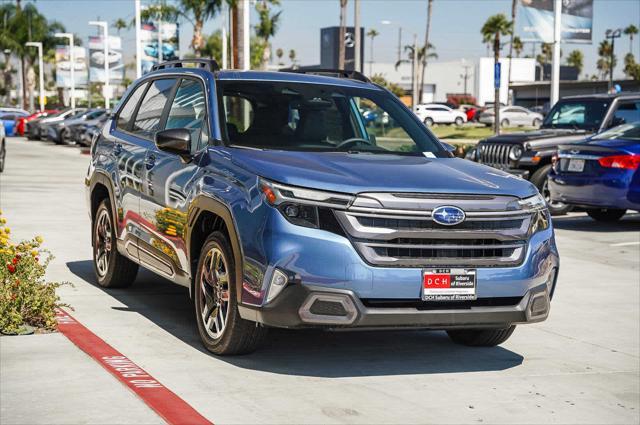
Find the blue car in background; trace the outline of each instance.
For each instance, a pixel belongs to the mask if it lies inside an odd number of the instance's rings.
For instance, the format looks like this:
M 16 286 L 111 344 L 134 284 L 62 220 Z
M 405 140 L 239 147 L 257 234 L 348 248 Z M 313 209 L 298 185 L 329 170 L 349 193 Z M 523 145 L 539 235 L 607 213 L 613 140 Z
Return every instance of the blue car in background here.
M 640 121 L 618 126 L 576 144 L 561 146 L 558 153 L 549 176 L 549 186 L 552 200 L 566 203 L 585 208 L 590 217 L 598 221 L 610 222 L 619 220 L 628 210 L 640 210 Z
M 4 128 L 6 136 L 13 136 L 15 132 L 15 126 L 18 119 L 30 115 L 27 111 L 11 110 L 7 111 L 0 111 L 0 120 Z

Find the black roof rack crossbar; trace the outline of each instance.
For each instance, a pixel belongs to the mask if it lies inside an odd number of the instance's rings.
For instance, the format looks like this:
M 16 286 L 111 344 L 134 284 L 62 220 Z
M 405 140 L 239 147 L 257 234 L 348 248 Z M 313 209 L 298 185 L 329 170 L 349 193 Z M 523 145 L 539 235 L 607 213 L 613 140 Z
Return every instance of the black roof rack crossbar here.
M 150 69 L 153 71 L 170 68 L 183 68 L 185 64 L 195 64 L 197 68 L 203 68 L 213 72 L 220 70 L 218 63 L 213 59 L 177 59 L 179 60 L 166 61 L 155 65 Z
M 330 69 L 319 68 L 315 69 L 309 69 L 311 68 L 304 69 L 296 68 L 298 69 L 291 68 L 287 69 L 282 69 L 279 71 L 313 75 L 326 76 L 341 78 L 351 79 L 367 83 L 371 83 L 371 80 L 359 71 L 350 70 Z

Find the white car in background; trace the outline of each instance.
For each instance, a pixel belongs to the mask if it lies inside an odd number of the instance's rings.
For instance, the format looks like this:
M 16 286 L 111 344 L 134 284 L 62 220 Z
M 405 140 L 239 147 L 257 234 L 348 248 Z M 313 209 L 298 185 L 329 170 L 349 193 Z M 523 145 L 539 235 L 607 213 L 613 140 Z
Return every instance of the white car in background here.
M 539 127 L 543 120 L 543 115 L 539 113 L 531 111 L 525 108 L 517 106 L 506 106 L 500 108 L 500 121 L 501 127 L 509 127 L 524 126 Z M 493 108 L 488 108 L 481 113 L 478 119 L 479 122 L 486 125 L 493 125 L 495 120 L 495 114 Z
M 461 125 L 468 121 L 466 115 L 463 111 L 452 109 L 445 105 L 439 104 L 422 104 L 417 106 L 416 110 L 416 114 L 425 125 L 430 126 L 434 124 L 452 124 Z

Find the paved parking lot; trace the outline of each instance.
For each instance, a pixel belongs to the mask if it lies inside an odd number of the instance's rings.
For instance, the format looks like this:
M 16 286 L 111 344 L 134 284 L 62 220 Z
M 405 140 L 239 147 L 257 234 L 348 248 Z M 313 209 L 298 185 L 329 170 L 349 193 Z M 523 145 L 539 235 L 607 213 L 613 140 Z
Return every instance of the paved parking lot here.
M 135 285 L 130 290 L 104 290 L 95 285 L 91 266 L 90 225 L 85 206 L 83 180 L 89 158 L 77 149 L 11 138 L 8 142 L 7 166 L 0 178 L 0 204 L 16 238 L 41 234 L 56 257 L 50 269 L 50 280 L 71 281 L 74 286 L 61 289 L 62 299 L 74 307 L 74 317 L 116 349 L 138 364 L 214 423 L 636 423 L 640 422 L 640 214 L 630 215 L 616 225 L 599 225 L 580 212 L 554 220 L 561 259 L 561 271 L 549 321 L 519 328 L 502 347 L 474 349 L 453 345 L 443 332 L 403 331 L 340 333 L 273 331 L 268 345 L 253 355 L 217 359 L 204 351 L 200 344 L 187 291 L 147 272 L 141 272 Z M 0 423 L 158 423 L 163 421 L 134 395 L 60 334 L 0 338 Z

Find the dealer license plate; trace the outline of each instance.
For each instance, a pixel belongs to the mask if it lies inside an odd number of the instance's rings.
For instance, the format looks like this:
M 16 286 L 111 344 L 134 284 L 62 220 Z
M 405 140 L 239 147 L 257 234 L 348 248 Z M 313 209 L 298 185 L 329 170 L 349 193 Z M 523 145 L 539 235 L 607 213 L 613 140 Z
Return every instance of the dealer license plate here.
M 437 269 L 427 269 L 423 271 L 422 299 L 426 301 L 457 301 L 474 300 L 477 298 L 476 293 L 476 269 L 450 268 L 439 268 Z
M 570 159 L 568 166 L 568 171 L 573 172 L 582 172 L 584 169 L 585 164 L 585 160 L 581 159 Z

